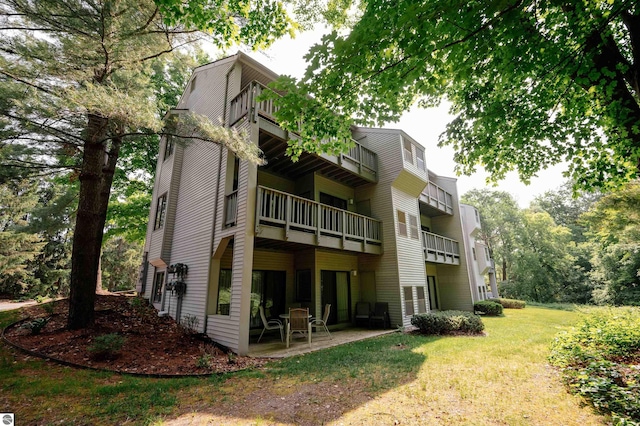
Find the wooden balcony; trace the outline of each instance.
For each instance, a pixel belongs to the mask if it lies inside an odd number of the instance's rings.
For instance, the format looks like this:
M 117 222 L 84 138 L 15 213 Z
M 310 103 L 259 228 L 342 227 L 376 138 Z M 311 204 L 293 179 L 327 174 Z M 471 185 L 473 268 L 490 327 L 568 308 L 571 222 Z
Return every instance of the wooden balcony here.
M 431 262 L 445 264 L 460 265 L 460 258 L 459 243 L 455 240 L 438 235 L 433 233 L 422 231 L 423 237 L 423 249 L 426 262 Z
M 287 242 L 338 249 L 364 253 L 382 254 L 382 246 L 381 222 L 372 218 L 326 205 L 287 193 L 264 187 L 259 185 L 257 197 L 256 220 L 256 237 Z
M 254 81 L 246 86 L 230 103 L 229 123 L 231 127 L 245 117 L 253 122 L 260 122 L 268 133 L 275 134 L 282 132 L 277 126 L 277 121 L 274 115 L 276 108 L 272 101 L 256 101 L 257 97 L 265 90 L 270 90 L 266 86 Z M 377 154 L 354 140 L 350 140 L 351 147 L 346 152 L 338 155 L 318 154 L 302 154 L 313 159 L 323 159 L 324 163 L 342 171 L 346 171 L 361 181 L 356 183 L 377 182 L 378 178 L 378 165 Z M 295 164 L 284 154 L 287 136 L 283 133 L 277 137 L 284 138 L 283 143 L 260 141 L 261 147 L 267 156 L 269 163 L 267 167 L 277 169 L 291 169 L 304 168 L 305 163 L 312 163 L 321 168 L 323 161 L 306 161 L 303 157 Z M 340 171 L 333 172 L 338 176 Z
M 430 207 L 430 212 L 429 216 L 439 215 L 444 214 L 453 215 L 453 195 L 432 182 L 428 182 L 426 189 L 420 194 L 419 200 L 423 203 Z

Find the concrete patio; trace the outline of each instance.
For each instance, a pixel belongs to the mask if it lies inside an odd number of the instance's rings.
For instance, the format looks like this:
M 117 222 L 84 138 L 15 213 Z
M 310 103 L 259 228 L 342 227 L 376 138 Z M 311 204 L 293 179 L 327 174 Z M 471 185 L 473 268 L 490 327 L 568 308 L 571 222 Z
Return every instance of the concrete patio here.
M 257 340 L 257 336 L 252 336 L 248 355 L 252 357 L 267 358 L 283 358 L 307 353 L 340 345 L 347 343 L 366 339 L 396 332 L 398 330 L 390 329 L 385 330 L 379 329 L 353 328 L 345 328 L 343 329 L 330 330 L 331 334 L 331 338 L 323 331 L 313 332 L 311 345 L 308 344 L 305 338 L 295 336 L 290 344 L 289 348 L 281 341 L 277 332 L 272 332 L 262 338 L 260 343 L 253 343 Z

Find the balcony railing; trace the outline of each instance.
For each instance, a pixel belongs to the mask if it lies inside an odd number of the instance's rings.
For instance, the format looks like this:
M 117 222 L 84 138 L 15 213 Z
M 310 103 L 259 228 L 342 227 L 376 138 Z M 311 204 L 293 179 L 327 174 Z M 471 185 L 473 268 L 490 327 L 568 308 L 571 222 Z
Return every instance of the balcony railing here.
M 435 208 L 448 214 L 453 214 L 453 195 L 437 185 L 430 181 L 421 195 L 420 199 Z
M 258 186 L 257 224 L 262 224 L 283 227 L 287 236 L 290 231 L 299 231 L 311 234 L 316 234 L 319 240 L 321 236 L 339 238 L 345 241 L 352 241 L 376 245 L 381 245 L 381 222 L 372 218 L 326 205 L 287 193 L 264 187 Z
M 459 243 L 455 240 L 438 235 L 433 233 L 422 231 L 423 237 L 423 248 L 425 255 L 425 260 L 432 262 L 458 265 L 460 262 L 460 258 Z
M 225 219 L 224 223 L 226 227 L 232 226 L 236 224 L 237 216 L 237 190 L 225 196 Z
M 234 98 L 230 101 L 229 124 L 232 126 L 245 116 L 249 116 L 251 120 L 255 122 L 258 115 L 264 116 L 275 122 L 275 113 L 277 109 L 272 100 L 264 100 L 257 103 L 256 98 L 265 90 L 270 90 L 265 86 L 255 81 L 250 83 Z M 338 163 L 348 169 L 359 173 L 373 176 L 377 176 L 377 154 L 354 140 L 350 140 L 354 146 L 345 153 L 340 154 L 338 158 Z

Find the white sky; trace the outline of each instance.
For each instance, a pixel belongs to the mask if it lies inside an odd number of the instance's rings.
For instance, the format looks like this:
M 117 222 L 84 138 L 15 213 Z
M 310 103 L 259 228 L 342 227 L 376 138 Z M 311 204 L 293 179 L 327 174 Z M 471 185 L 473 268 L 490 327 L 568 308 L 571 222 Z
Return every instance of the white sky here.
M 438 108 L 424 109 L 414 108 L 403 115 L 398 123 L 390 123 L 384 127 L 402 129 L 426 148 L 426 155 L 427 167 L 438 175 L 456 177 L 454 170 L 453 151 L 451 147 L 441 148 L 437 146 L 438 137 L 444 130 L 446 125 L 450 120 L 446 105 Z M 299 77 L 303 75 L 306 65 L 303 58 L 311 45 L 320 41 L 322 31 L 311 31 L 299 35 L 293 40 L 287 37 L 278 41 L 269 49 L 263 52 L 247 52 L 254 58 L 278 74 Z M 492 186 L 488 188 L 506 191 L 512 194 L 522 208 L 527 207 L 534 197 L 550 190 L 554 190 L 561 186 L 564 180 L 562 173 L 564 166 L 559 165 L 540 172 L 539 177 L 531 179 L 531 184 L 527 186 L 520 182 L 515 173 L 510 173 L 505 180 L 499 182 L 497 187 Z M 460 196 L 471 189 L 481 189 L 487 187 L 486 180 L 487 173 L 480 171 L 470 176 L 458 176 L 458 189 Z

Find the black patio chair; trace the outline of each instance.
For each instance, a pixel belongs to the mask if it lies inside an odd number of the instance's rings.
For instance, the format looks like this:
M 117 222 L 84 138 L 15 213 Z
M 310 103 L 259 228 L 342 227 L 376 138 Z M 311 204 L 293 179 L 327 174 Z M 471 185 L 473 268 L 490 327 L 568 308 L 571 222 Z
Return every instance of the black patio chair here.
M 370 327 L 374 326 L 379 322 L 382 324 L 382 328 L 385 329 L 390 327 L 390 319 L 388 311 L 389 310 L 387 302 L 375 302 L 374 309 L 369 318 Z
M 359 322 L 364 322 L 368 325 L 371 325 L 369 320 L 371 312 L 371 307 L 369 302 L 356 302 L 356 308 L 354 316 L 354 322 L 357 327 Z

